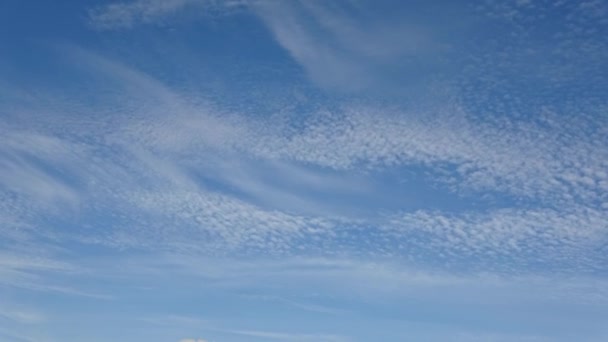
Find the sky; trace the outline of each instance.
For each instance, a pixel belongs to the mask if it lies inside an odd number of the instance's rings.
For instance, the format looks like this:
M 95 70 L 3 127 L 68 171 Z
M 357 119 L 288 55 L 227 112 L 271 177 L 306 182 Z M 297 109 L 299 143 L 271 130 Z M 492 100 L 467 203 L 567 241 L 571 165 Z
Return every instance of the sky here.
M 405 1 L 237 0 L 4 0 L 0 2 L 0 341 L 30 342 L 113 341 L 186 342 L 293 341 L 608 341 L 608 2 L 600 0 Z

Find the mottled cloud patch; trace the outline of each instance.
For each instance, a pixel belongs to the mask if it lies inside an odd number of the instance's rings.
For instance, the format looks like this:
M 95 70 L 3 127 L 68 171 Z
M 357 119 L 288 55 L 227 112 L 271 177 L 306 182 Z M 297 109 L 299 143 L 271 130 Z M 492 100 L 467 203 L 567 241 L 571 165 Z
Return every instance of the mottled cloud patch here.
M 100 30 L 112 30 L 129 29 L 142 24 L 158 24 L 166 21 L 168 17 L 174 16 L 188 8 L 198 11 L 206 13 L 212 12 L 217 13 L 223 13 L 227 11 L 237 9 L 247 3 L 243 0 L 230 0 L 226 1 L 208 0 L 135 0 L 128 2 L 116 2 L 94 8 L 89 11 L 89 24 L 94 28 Z

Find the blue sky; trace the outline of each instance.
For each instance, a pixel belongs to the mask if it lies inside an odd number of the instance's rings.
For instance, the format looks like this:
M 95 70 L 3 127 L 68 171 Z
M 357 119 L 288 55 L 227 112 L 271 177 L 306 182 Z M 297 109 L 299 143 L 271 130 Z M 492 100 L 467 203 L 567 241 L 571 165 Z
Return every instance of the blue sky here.
M 220 0 L 39 1 L 3 0 L 0 9 L 0 341 L 156 341 L 193 342 L 254 341 L 600 341 L 608 340 L 608 4 L 602 0 L 432 1 L 324 1 Z

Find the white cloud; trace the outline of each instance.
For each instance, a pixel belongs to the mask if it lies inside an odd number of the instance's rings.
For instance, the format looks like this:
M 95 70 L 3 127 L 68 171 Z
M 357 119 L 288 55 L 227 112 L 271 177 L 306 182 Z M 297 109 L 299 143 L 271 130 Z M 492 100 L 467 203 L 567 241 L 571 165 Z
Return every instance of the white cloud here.
M 473 272 L 454 272 L 443 270 L 422 269 L 413 264 L 382 260 L 372 261 L 368 258 L 362 259 L 330 257 L 324 258 L 287 257 L 279 259 L 267 258 L 246 259 L 206 258 L 185 254 L 175 254 L 151 257 L 135 257 L 123 260 L 124 267 L 119 270 L 111 269 L 108 265 L 115 261 L 96 261 L 95 266 L 119 279 L 125 274 L 131 274 L 134 280 L 152 275 L 159 276 L 159 281 L 186 277 L 194 280 L 201 279 L 200 287 L 220 288 L 234 291 L 239 294 L 250 293 L 297 298 L 299 304 L 314 304 L 317 295 L 326 298 L 358 296 L 363 300 L 416 298 L 424 294 L 430 302 L 439 303 L 446 301 L 461 305 L 480 303 L 499 305 L 512 304 L 511 299 L 517 297 L 521 304 L 528 300 L 535 303 L 542 303 L 550 299 L 570 303 L 600 304 L 608 302 L 608 294 L 605 280 L 595 277 L 580 276 L 574 278 L 560 275 L 504 274 L 489 273 L 485 271 Z M 265 296 L 249 299 L 267 301 Z M 484 293 L 483 298 L 474 298 Z M 191 321 L 197 326 L 200 321 Z
M 406 165 L 421 165 L 436 170 L 453 190 L 484 192 L 500 192 L 533 201 L 550 208 L 578 205 L 597 207 L 599 202 L 605 202 L 608 176 L 603 170 L 607 168 L 608 151 L 604 132 L 608 124 L 592 113 L 579 111 L 575 114 L 576 120 L 555 119 L 569 113 L 552 113 L 544 108 L 537 113 L 542 122 L 527 122 L 523 120 L 482 120 L 458 106 L 440 104 L 424 111 L 388 112 L 383 108 L 350 107 L 328 113 L 313 113 L 304 129 L 294 132 L 291 127 L 257 118 L 253 120 L 240 113 L 219 113 L 213 106 L 192 108 L 179 103 L 183 100 L 156 82 L 127 68 L 112 67 L 115 73 L 128 82 L 136 82 L 146 90 L 152 84 L 167 102 L 162 110 L 176 113 L 172 120 L 133 120 L 120 139 L 127 135 L 136 138 L 128 140 L 162 154 L 192 160 L 205 160 L 201 156 L 210 149 L 229 150 L 272 160 L 308 163 L 336 169 L 379 168 Z M 390 42 L 392 35 L 379 34 L 383 39 L 371 39 L 365 35 L 374 35 L 374 29 L 362 30 L 354 25 L 344 8 L 317 3 L 257 2 L 250 4 L 266 21 L 282 44 L 307 68 L 321 77 L 334 77 L 325 68 L 353 76 L 350 63 L 357 63 L 357 56 L 340 57 L 334 44 L 324 44 L 316 31 L 325 30 L 342 46 L 360 49 L 357 53 L 374 59 L 374 53 L 382 53 L 383 49 L 375 46 L 368 48 L 360 40 L 389 48 L 388 55 L 399 55 L 405 51 L 390 51 L 396 44 Z M 259 182 L 243 182 L 237 185 L 254 192 L 261 191 L 278 198 L 290 196 L 262 186 Z M 601 128 L 593 133 L 588 133 L 594 125 Z
M 256 338 L 262 338 L 270 340 L 291 341 L 299 341 L 304 342 L 309 341 L 332 342 L 343 342 L 350 341 L 349 338 L 337 335 L 325 334 L 307 334 L 287 333 L 266 331 L 248 330 L 231 330 L 233 331 L 228 331 L 229 333 L 239 335 L 251 337 Z
M 68 47 L 67 55 L 79 60 L 89 74 L 101 74 L 126 91 L 107 94 L 103 102 L 113 110 L 102 115 L 115 129 L 74 119 L 70 103 L 55 122 L 40 120 L 26 131 L 18 125 L 10 133 L 0 159 L 15 167 L 0 172 L 0 182 L 6 189 L 0 210 L 18 213 L 4 218 L 5 223 L 36 227 L 37 218 L 12 208 L 25 208 L 35 200 L 49 205 L 37 211 L 37 217 L 56 217 L 50 209 L 57 198 L 76 198 L 83 214 L 111 213 L 111 224 L 86 221 L 77 231 L 50 231 L 64 238 L 113 246 L 193 250 L 209 254 L 247 251 L 280 256 L 304 251 L 325 254 L 348 252 L 380 256 L 413 256 L 437 246 L 447 256 L 506 254 L 514 259 L 519 252 L 533 253 L 535 249 L 551 252 L 542 260 L 568 260 L 572 268 L 599 267 L 601 262 L 580 251 L 603 240 L 602 228 L 607 219 L 600 206 L 606 202 L 608 146 L 605 140 L 606 122 L 591 115 L 578 115 L 575 122 L 559 121 L 550 113 L 544 113 L 544 121 L 492 120 L 479 121 L 457 106 L 442 103 L 427 111 L 389 111 L 375 107 L 345 107 L 328 112 L 313 112 L 297 130 L 286 120 L 279 124 L 264 117 L 252 117 L 242 113 L 226 113 L 208 102 L 191 100 L 145 74 L 86 51 Z M 375 193 L 370 183 L 351 191 L 354 185 L 387 169 L 400 170 L 417 165 L 432 174 L 431 185 L 464 196 L 506 195 L 513 204 L 484 213 L 471 212 L 447 216 L 440 208 L 411 212 L 386 213 L 370 219 L 345 219 L 323 192 L 332 194 Z M 68 186 L 31 162 L 32 158 L 43 160 L 79 182 Z M 122 107 L 122 98 L 136 99 L 139 109 Z M 21 182 L 14 182 L 15 175 L 30 175 L 31 180 Z M 38 182 L 48 184 L 43 187 L 27 187 Z M 431 239 L 427 247 L 424 242 L 420 238 Z M 11 192 L 22 194 L 15 199 Z
M 278 42 L 309 75 L 313 81 L 324 87 L 346 90 L 356 90 L 367 89 L 381 82 L 381 77 L 376 76 L 388 62 L 395 64 L 400 59 L 406 59 L 415 67 L 420 58 L 426 58 L 425 63 L 430 63 L 430 57 L 446 47 L 436 41 L 429 27 L 415 22 L 409 12 L 403 12 L 399 18 L 376 18 L 371 15 L 372 11 L 361 4 L 327 4 L 323 2 L 271 1 L 261 1 L 233 0 L 227 1 L 205 0 L 137 0 L 128 2 L 118 2 L 90 10 L 90 22 L 96 29 L 128 29 L 140 24 L 162 23 L 175 14 L 189 7 L 201 13 L 227 14 L 239 9 L 248 9 L 260 17 L 270 30 Z M 354 20 L 354 17 L 367 20 L 363 24 Z M 410 77 L 414 77 L 414 71 Z
M 131 194 L 126 200 L 145 211 L 144 217 L 167 217 L 172 218 L 162 227 L 157 227 L 155 234 L 160 231 L 177 241 L 184 239 L 186 243 L 199 244 L 199 248 L 222 253 L 228 252 L 230 248 L 242 248 L 247 247 L 268 253 L 283 253 L 288 251 L 293 247 L 291 240 L 317 234 L 327 234 L 331 232 L 332 222 L 327 220 L 293 215 L 276 211 L 265 210 L 236 199 L 218 194 L 189 191 L 177 192 L 166 189 L 158 192 L 136 193 Z
M 237 0 L 228 0 L 224 1 L 212 0 L 135 0 L 127 2 L 117 2 L 95 8 L 89 11 L 90 23 L 94 28 L 101 30 L 111 30 L 132 28 L 137 25 L 162 22 L 168 16 L 178 13 L 188 7 L 192 7 L 197 11 L 218 11 L 223 12 L 228 10 L 237 8 L 244 5 L 245 1 Z
M 499 311 L 513 306 L 545 308 L 549 302 L 581 307 L 608 304 L 605 280 L 588 276 L 605 270 L 608 215 L 608 125 L 604 108 L 584 101 L 558 110 L 527 108 L 526 117 L 499 116 L 503 107 L 490 108 L 491 119 L 478 116 L 488 108 L 466 106 L 441 100 L 423 110 L 354 105 L 309 112 L 295 124 L 291 115 L 256 116 L 246 112 L 226 112 L 214 104 L 177 91 L 142 72 L 87 51 L 63 46 L 63 50 L 92 80 L 104 76 L 97 93 L 75 98 L 95 97 L 102 106 L 91 106 L 74 99 L 41 98 L 15 88 L 1 96 L 21 98 L 0 121 L 0 238 L 2 247 L 17 244 L 0 255 L 0 286 L 109 300 L 113 295 L 99 294 L 89 280 L 98 276 L 131 285 L 141 278 L 170 283 L 178 287 L 193 281 L 198 286 L 269 294 L 285 306 L 317 315 L 353 312 L 322 305 L 300 293 L 311 292 L 394 303 L 413 298 L 438 306 L 448 301 L 460 309 L 489 305 Z M 376 65 L 439 51 L 431 33 L 413 25 L 394 29 L 377 22 L 364 30 L 342 9 L 326 3 L 257 2 L 250 7 L 268 27 L 279 44 L 306 70 L 311 78 L 325 87 L 365 87 L 374 83 Z M 344 215 L 336 201 L 348 202 L 349 209 L 362 211 L 374 204 L 374 178 L 411 169 L 422 169 L 432 189 L 465 201 L 474 197 L 501 198 L 482 207 L 450 212 L 440 204 L 428 203 L 428 209 L 387 211 L 380 208 L 371 216 Z M 139 0 L 99 7 L 91 11 L 91 24 L 99 29 L 117 29 L 158 22 L 191 6 L 201 11 L 251 5 L 240 2 Z M 247 338 L 302 341 L 344 341 L 347 337 L 330 333 L 275 331 L 270 327 L 234 327 L 214 330 Z M 145 253 L 153 250 L 155 257 L 75 260 L 71 245 L 91 243 Z M 48 317 L 24 310 L 5 310 L 0 315 L 7 320 L 29 324 L 44 321 Z M 534 335 L 467 333 L 453 335 L 462 339 L 537 339 Z M 519 22 L 526 19 L 526 9 L 507 6 L 489 14 Z M 546 65 L 551 82 L 567 82 L 572 69 Z M 600 43 L 589 45 L 591 71 L 607 52 Z M 514 69 L 510 59 L 483 65 L 475 72 L 492 73 L 492 69 Z M 589 19 L 599 9 L 589 3 L 579 8 Z M 80 287 L 64 285 L 88 277 Z M 179 342 L 205 342 L 199 338 L 185 338 Z M 175 319 L 169 324 L 201 322 Z M 214 259 L 225 256 L 246 258 L 239 260 Z M 586 24 L 570 22 L 580 32 Z M 573 52 L 558 52 L 568 60 Z M 464 95 L 483 99 L 473 91 Z M 294 256 L 317 255 L 317 259 Z
M 486 213 L 471 213 L 447 215 L 439 212 L 415 212 L 393 217 L 387 225 L 387 232 L 395 238 L 400 239 L 409 247 L 426 251 L 436 251 L 443 254 L 446 260 L 452 258 L 473 257 L 477 260 L 487 260 L 487 267 L 494 267 L 498 272 L 501 267 L 515 267 L 532 259 L 545 264 L 547 269 L 553 265 L 563 271 L 572 270 L 587 272 L 600 267 L 604 260 L 598 260 L 586 252 L 591 248 L 596 248 L 601 245 L 605 238 L 604 228 L 608 218 L 603 211 L 580 208 L 569 210 L 540 210 L 508 209 L 493 211 Z M 496 262 L 501 258 L 508 258 L 508 262 Z
M 406 11 L 400 13 L 399 21 L 389 17 L 374 18 L 372 10 L 361 3 L 328 3 L 319 1 L 293 2 L 279 2 L 260 1 L 252 3 L 252 7 L 270 29 L 278 43 L 303 67 L 314 82 L 325 88 L 344 90 L 356 90 L 369 89 L 383 83 L 384 69 L 388 65 L 397 66 L 405 60 L 413 71 L 419 63 L 421 58 L 426 58 L 425 64 L 431 63 L 431 57 L 442 49 L 429 28 L 416 24 Z M 415 79 L 415 73 L 413 72 L 408 77 Z
M 89 271 L 66 261 L 60 260 L 51 254 L 54 250 L 41 243 L 36 243 L 36 252 L 13 251 L 7 248 L 6 252 L 0 254 L 0 286 L 6 286 L 18 289 L 42 292 L 49 292 L 71 296 L 76 296 L 100 299 L 109 299 L 110 296 L 93 292 L 83 291 L 72 286 L 63 285 L 61 281 L 56 280 L 55 277 L 75 277 L 82 276 Z M 17 320 L 26 321 L 35 321 L 38 317 L 41 321 L 43 317 L 18 310 L 4 313 Z
M 15 310 L 9 311 L 0 311 L 0 317 L 8 318 L 18 323 L 33 324 L 39 323 L 45 321 L 47 318 L 42 314 L 38 312 L 34 311 Z
M 92 24 L 99 29 L 106 29 L 129 28 L 141 23 L 147 23 L 161 19 L 168 14 L 176 12 L 189 4 L 199 2 L 190 0 L 172 0 L 168 1 L 154 0 L 138 0 L 130 2 L 119 2 L 108 5 L 104 7 L 91 10 L 90 15 Z
M 358 88 L 369 83 L 370 73 L 365 67 L 357 62 L 355 58 L 345 58 L 346 51 L 340 51 L 330 44 L 324 44 L 317 41 L 318 38 L 313 35 L 291 5 L 285 2 L 273 3 L 262 2 L 257 7 L 259 13 L 273 33 L 280 45 L 287 50 L 296 61 L 302 65 L 312 79 L 327 87 L 337 86 Z
M 147 313 L 148 317 L 137 321 L 142 330 L 148 323 L 163 331 L 196 331 L 205 336 L 236 335 L 290 341 L 343 341 L 356 340 L 356 330 L 351 329 L 353 323 L 367 323 L 366 328 L 391 327 L 391 337 L 400 334 L 410 337 L 422 332 L 424 336 L 439 338 L 444 336 L 424 335 L 439 330 L 452 336 L 482 340 L 483 336 L 504 340 L 509 336 L 515 339 L 532 335 L 536 330 L 523 332 L 518 329 L 495 330 L 491 327 L 469 330 L 472 324 L 457 319 L 464 312 L 473 317 L 492 317 L 505 321 L 509 326 L 547 324 L 568 321 L 568 326 L 555 331 L 543 332 L 542 336 L 555 336 L 574 327 L 602 328 L 600 317 L 573 317 L 567 308 L 575 308 L 584 312 L 602 313 L 608 302 L 608 294 L 605 280 L 598 277 L 550 275 L 502 275 L 480 272 L 433 271 L 397 262 L 341 258 L 235 258 L 206 258 L 196 254 L 163 255 L 156 252 L 136 255 L 116 254 L 112 256 L 90 257 L 77 260 L 79 268 L 96 270 L 89 276 L 73 279 L 74 283 L 80 283 L 83 291 L 95 291 L 99 288 L 116 289 L 116 295 L 122 299 L 116 302 L 115 319 L 133 319 L 130 312 L 121 312 L 120 308 L 126 294 L 137 297 L 124 289 L 139 291 L 141 285 L 146 285 Z M 329 313 L 335 321 L 346 323 L 315 331 L 306 327 L 275 329 L 266 322 L 237 319 L 231 315 L 217 315 L 208 311 L 209 317 L 181 316 L 188 309 L 166 307 L 165 300 L 179 299 L 185 292 L 189 301 L 215 295 L 235 298 L 249 293 L 255 295 L 232 310 L 240 310 L 244 307 L 263 307 L 269 310 L 275 305 L 267 302 L 267 296 L 290 298 L 299 305 L 278 308 L 285 317 L 293 317 L 294 311 L 314 309 L 314 315 L 323 321 Z M 422 306 L 426 314 L 435 314 L 444 319 L 421 326 L 417 318 Z M 334 315 L 336 311 L 316 310 L 315 303 L 332 304 L 336 310 L 347 309 L 349 313 Z M 388 312 L 399 312 L 404 318 L 396 322 L 382 315 Z M 538 316 L 548 307 L 566 308 Z M 163 300 L 155 300 L 155 294 L 162 294 Z M 189 337 L 182 340 L 197 340 L 201 337 Z M 417 303 L 414 308 L 402 303 Z M 519 313 L 536 313 L 528 316 Z M 69 322 L 79 322 L 76 317 Z M 369 318 L 370 312 L 377 316 Z
M 58 203 L 76 204 L 79 196 L 75 190 L 63 180 L 48 171 L 57 168 L 61 168 L 61 163 L 69 163 L 73 161 L 78 152 L 76 148 L 65 143 L 60 139 L 51 136 L 30 131 L 16 131 L 2 125 L 0 131 L 3 137 L 3 143 L 0 147 L 0 187 L 6 190 L 28 198 L 34 202 L 43 203 L 53 202 Z
M 178 114 L 173 122 L 147 121 L 146 127 L 136 120 L 128 126 L 129 141 L 140 144 L 157 152 L 195 160 L 201 159 L 201 153 L 212 150 L 240 152 L 264 158 L 308 163 L 339 169 L 351 169 L 359 166 L 378 167 L 420 164 L 445 171 L 452 169 L 448 174 L 455 177 L 459 187 L 483 191 L 505 191 L 518 196 L 569 203 L 581 199 L 590 202 L 602 198 L 598 187 L 608 187 L 608 180 L 603 170 L 607 153 L 601 132 L 583 136 L 584 128 L 578 128 L 592 119 L 583 115 L 575 125 L 553 126 L 548 128 L 532 123 L 504 122 L 478 124 L 460 108 L 451 106 L 435 108 L 436 112 L 424 112 L 388 113 L 380 108 L 347 108 L 331 113 L 331 120 L 323 113 L 315 113 L 302 130 L 294 132 L 288 127 L 269 122 L 258 123 L 238 114 L 215 113 L 213 107 L 193 108 L 177 106 L 178 99 L 168 109 Z M 565 144 L 574 140 L 576 144 Z

